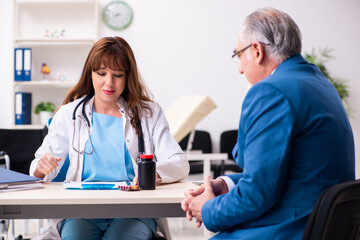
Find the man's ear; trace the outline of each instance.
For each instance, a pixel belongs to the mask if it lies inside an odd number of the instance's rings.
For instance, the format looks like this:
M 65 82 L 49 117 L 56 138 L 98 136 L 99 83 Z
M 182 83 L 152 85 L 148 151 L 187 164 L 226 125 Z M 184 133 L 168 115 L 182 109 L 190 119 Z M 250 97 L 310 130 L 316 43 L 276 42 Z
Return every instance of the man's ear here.
M 254 42 L 252 46 L 253 48 L 253 58 L 257 64 L 261 64 L 264 59 L 264 50 L 263 46 L 260 42 L 256 41 L 257 42 Z

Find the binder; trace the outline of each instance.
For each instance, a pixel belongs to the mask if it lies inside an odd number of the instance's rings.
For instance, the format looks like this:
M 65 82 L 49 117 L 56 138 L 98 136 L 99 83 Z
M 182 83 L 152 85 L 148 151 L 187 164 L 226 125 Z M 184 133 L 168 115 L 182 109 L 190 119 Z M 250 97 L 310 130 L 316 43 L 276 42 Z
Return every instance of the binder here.
M 14 57 L 14 71 L 15 81 L 22 81 L 23 77 L 23 49 L 21 48 L 15 48 Z
M 30 48 L 15 48 L 14 59 L 14 71 L 15 81 L 30 81 L 31 79 L 32 56 L 32 49 Z
M 43 179 L 31 176 L 21 173 L 10 170 L 4 168 L 0 168 L 0 192 L 31 189 L 39 188 L 43 187 L 41 183 Z
M 31 79 L 31 66 L 32 60 L 31 62 L 32 56 L 32 52 L 31 48 L 24 48 L 23 51 L 23 81 L 30 81 Z
M 32 94 L 30 93 L 20 92 L 16 92 L 15 95 L 15 125 L 31 124 L 31 102 Z
M 0 184 L 12 184 L 16 183 L 21 184 L 19 183 L 34 182 L 41 181 L 44 179 L 38 178 L 21 173 L 7 169 L 3 168 L 0 168 Z

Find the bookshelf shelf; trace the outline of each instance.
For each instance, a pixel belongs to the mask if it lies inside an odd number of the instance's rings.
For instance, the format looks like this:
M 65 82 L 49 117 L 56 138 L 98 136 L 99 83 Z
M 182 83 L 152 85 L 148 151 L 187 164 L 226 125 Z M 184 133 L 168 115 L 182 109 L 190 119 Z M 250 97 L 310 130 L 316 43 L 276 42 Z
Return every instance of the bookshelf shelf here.
M 14 128 L 43 128 L 38 115 L 32 114 L 35 106 L 40 102 L 53 102 L 56 109 L 61 105 L 67 93 L 76 83 L 80 77 L 84 62 L 89 51 L 92 45 L 96 42 L 98 34 L 98 17 L 99 13 L 98 0 L 13 0 L 14 6 L 14 35 L 13 42 L 14 48 L 31 48 L 31 81 L 14 81 L 13 86 L 14 96 L 18 93 L 31 93 L 31 107 L 27 106 L 27 111 L 31 111 L 31 124 L 15 124 L 16 113 L 19 112 L 18 98 L 15 98 L 14 107 Z M 51 71 L 45 78 L 49 80 L 42 80 L 41 68 L 45 62 Z M 55 80 L 61 75 L 64 81 Z M 15 62 L 13 59 L 14 65 L 14 78 L 15 76 Z
M 23 125 L 15 125 L 14 129 L 43 129 L 44 127 L 44 125 L 38 124 L 25 124 Z
M 72 87 L 77 83 L 73 81 L 62 81 L 44 80 L 34 80 L 32 81 L 22 81 L 14 82 L 15 87 L 30 87 L 28 88 L 35 87 L 42 87 L 46 88 L 50 87 L 61 88 L 70 88 Z
M 17 38 L 19 39 L 15 39 L 15 43 L 18 44 L 34 44 L 38 45 L 49 44 L 60 45 L 73 44 L 77 44 L 92 45 L 97 40 L 93 39 L 84 38 L 82 39 L 56 39 L 36 38 Z

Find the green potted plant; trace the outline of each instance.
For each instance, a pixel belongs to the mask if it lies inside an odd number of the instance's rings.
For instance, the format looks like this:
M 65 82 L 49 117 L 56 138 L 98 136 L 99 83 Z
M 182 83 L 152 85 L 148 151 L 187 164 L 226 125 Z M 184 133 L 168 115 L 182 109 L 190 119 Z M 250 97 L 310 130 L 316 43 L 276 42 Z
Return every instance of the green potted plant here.
M 42 125 L 47 125 L 48 120 L 51 118 L 55 109 L 55 107 L 54 103 L 49 102 L 43 103 L 45 102 L 41 102 L 37 104 L 34 110 L 35 115 L 36 114 L 40 114 L 40 121 Z
M 345 106 L 348 115 L 350 115 L 350 108 L 346 106 L 347 104 L 347 100 L 349 96 L 349 87 L 346 80 L 340 78 L 336 78 L 330 75 L 329 71 L 328 70 L 325 65 L 325 63 L 331 59 L 335 59 L 334 58 L 331 54 L 332 49 L 326 47 L 324 48 L 319 48 L 317 52 L 316 52 L 313 48 L 311 53 L 305 53 L 304 58 L 309 62 L 317 66 L 318 66 L 322 73 L 323 73 L 336 89 L 342 101 Z

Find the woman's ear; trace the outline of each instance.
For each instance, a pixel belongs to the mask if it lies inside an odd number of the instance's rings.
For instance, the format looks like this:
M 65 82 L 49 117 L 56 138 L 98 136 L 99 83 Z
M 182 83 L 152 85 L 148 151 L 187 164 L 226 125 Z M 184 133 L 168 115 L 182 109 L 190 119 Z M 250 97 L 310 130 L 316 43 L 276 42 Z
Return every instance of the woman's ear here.
M 257 64 L 261 64 L 264 59 L 264 50 L 263 45 L 259 42 L 257 41 L 253 43 L 253 58 Z

